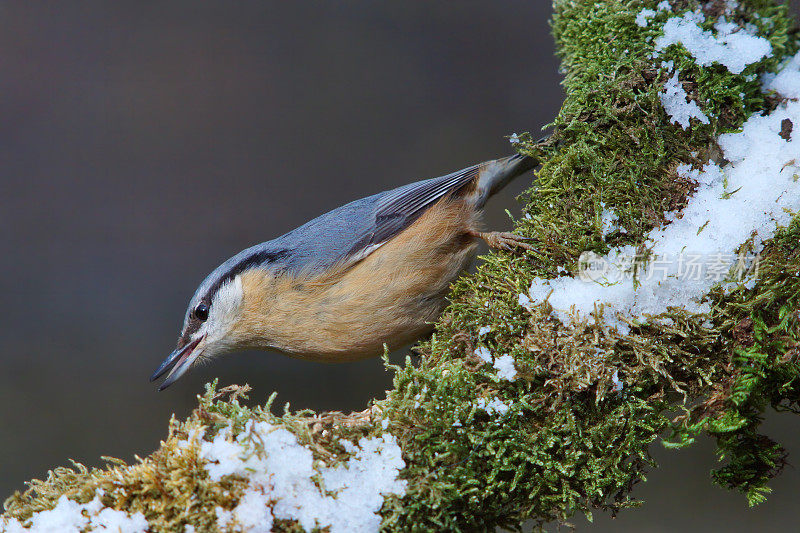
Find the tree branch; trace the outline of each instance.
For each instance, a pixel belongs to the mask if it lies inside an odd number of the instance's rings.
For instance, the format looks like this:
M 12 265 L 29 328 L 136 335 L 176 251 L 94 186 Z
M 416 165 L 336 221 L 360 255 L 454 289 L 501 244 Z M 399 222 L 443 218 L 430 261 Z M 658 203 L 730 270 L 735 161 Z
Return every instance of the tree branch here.
M 155 531 L 276 530 L 468 530 L 518 526 L 523 521 L 567 521 L 575 512 L 616 511 L 638 505 L 630 491 L 654 463 L 647 448 L 663 434 L 668 447 L 686 446 L 702 433 L 713 435 L 727 463 L 713 474 L 716 483 L 744 492 L 752 505 L 763 500 L 768 482 L 786 464 L 783 448 L 758 431 L 766 407 L 800 411 L 800 218 L 780 210 L 753 223 L 738 199 L 759 200 L 785 186 L 786 194 L 771 202 L 797 211 L 798 192 L 787 177 L 799 172 L 793 117 L 800 112 L 791 81 L 800 79 L 800 67 L 782 63 L 798 50 L 797 32 L 784 7 L 769 0 L 698 2 L 691 0 L 555 0 L 553 29 L 565 76 L 566 99 L 548 141 L 536 144 L 530 135 L 513 135 L 514 147 L 543 161 L 536 185 L 524 194 L 524 216 L 514 230 L 532 239 L 536 252 L 489 254 L 474 275 L 463 276 L 453 287 L 452 301 L 430 340 L 421 344 L 419 362 L 394 368 L 394 389 L 361 413 L 270 412 L 274 397 L 263 407 L 243 407 L 244 388 L 208 389 L 190 419 L 171 422 L 169 437 L 155 453 L 131 466 L 114 459 L 106 469 L 59 468 L 6 501 L 2 524 L 10 531 L 61 517 L 84 530 L 102 522 L 100 509 L 112 510 L 131 532 L 146 526 Z M 733 249 L 717 280 L 676 280 L 670 263 L 662 281 L 650 281 L 670 242 L 677 238 Z M 627 253 L 632 261 L 597 274 L 587 268 Z M 762 188 L 727 188 L 748 171 Z M 725 229 L 754 223 L 742 240 Z M 707 221 L 692 215 L 698 207 L 709 208 Z M 607 284 L 609 272 L 621 277 Z

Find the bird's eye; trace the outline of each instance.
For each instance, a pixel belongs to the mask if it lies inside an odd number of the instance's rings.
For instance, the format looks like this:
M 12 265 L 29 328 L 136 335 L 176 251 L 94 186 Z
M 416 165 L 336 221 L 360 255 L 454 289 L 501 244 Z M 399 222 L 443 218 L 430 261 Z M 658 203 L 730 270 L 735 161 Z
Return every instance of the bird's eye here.
M 205 304 L 199 304 L 194 310 L 195 317 L 201 321 L 207 320 L 209 313 L 209 307 Z

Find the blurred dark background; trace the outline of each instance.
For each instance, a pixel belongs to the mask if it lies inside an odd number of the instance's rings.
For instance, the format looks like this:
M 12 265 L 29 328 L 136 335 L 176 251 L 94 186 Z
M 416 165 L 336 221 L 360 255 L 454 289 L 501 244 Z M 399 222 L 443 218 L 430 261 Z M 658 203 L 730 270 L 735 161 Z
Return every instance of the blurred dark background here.
M 539 127 L 555 117 L 563 97 L 549 27 L 550 3 L 539 0 L 445 2 L 402 1 L 370 2 L 9 2 L 0 5 L 0 245 L 0 290 L 6 303 L 0 324 L 0 500 L 69 458 L 94 466 L 102 454 L 128 459 L 155 450 L 171 415 L 187 416 L 204 384 L 218 376 L 221 386 L 247 382 L 254 388 L 250 398 L 260 404 L 274 390 L 295 408 L 357 410 L 392 385 L 379 359 L 329 367 L 266 353 L 234 354 L 194 371 L 160 394 L 146 379 L 174 346 L 188 299 L 204 276 L 227 257 L 252 244 L 272 238 L 321 213 L 356 198 L 512 152 L 505 136 Z M 710 442 L 686 450 L 669 452 L 653 446 L 663 465 L 634 494 L 649 501 L 643 510 L 624 513 L 616 520 L 597 514 L 598 530 L 663 531 L 679 530 L 784 531 L 800 517 L 795 501 L 800 475 L 791 467 L 774 483 L 775 493 L 766 504 L 748 511 L 744 498 L 711 486 L 708 473 L 715 460 Z M 787 446 L 792 462 L 800 460 L 800 427 L 793 417 L 770 414 L 766 423 L 771 435 Z M 486 222 L 494 229 L 509 225 L 504 210 L 519 211 L 513 199 L 525 186 L 523 178 L 490 204 Z

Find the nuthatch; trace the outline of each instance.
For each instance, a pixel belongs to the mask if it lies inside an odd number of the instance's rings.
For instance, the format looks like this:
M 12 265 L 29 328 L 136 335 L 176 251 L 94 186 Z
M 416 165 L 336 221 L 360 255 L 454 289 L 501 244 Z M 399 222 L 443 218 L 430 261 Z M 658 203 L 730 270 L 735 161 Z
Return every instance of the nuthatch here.
M 479 164 L 441 177 L 421 181 L 355 201 L 327 213 L 275 239 L 250 247 L 224 262 L 203 281 L 189 303 L 177 347 L 153 374 L 152 381 L 169 372 L 159 390 L 166 388 L 183 375 L 199 358 L 206 359 L 228 352 L 247 349 L 276 350 L 290 356 L 324 362 L 350 361 L 380 355 L 385 344 L 393 350 L 416 340 L 432 330 L 432 325 L 444 308 L 449 285 L 473 259 L 478 238 L 496 248 L 529 247 L 522 238 L 506 232 L 482 232 L 479 228 L 480 212 L 488 199 L 513 179 L 538 164 L 528 156 L 516 155 Z

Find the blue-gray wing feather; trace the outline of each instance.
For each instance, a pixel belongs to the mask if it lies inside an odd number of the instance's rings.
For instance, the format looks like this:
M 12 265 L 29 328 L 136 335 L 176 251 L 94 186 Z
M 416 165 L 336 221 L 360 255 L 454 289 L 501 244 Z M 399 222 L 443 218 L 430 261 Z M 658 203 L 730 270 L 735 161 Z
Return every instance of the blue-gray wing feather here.
M 345 263 L 350 259 L 360 259 L 364 257 L 364 252 L 391 239 L 413 223 L 429 208 L 449 193 L 456 191 L 474 179 L 481 166 L 477 165 L 448 175 L 417 182 L 352 202 L 320 216 L 297 228 L 275 239 L 249 249 L 251 254 L 260 250 L 273 252 L 266 262 L 272 268 L 284 270 L 290 273 L 323 271 L 335 265 Z

